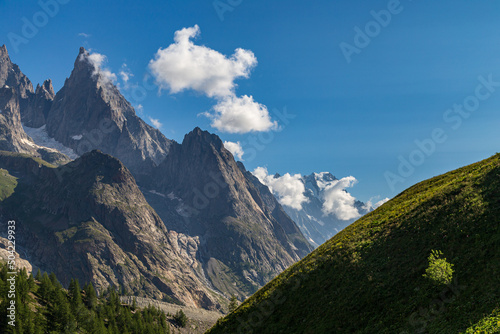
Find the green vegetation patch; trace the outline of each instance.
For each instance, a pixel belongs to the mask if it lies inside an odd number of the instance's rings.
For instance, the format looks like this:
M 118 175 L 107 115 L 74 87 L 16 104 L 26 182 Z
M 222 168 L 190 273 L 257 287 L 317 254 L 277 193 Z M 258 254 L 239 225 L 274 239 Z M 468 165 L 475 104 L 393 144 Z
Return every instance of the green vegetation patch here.
M 11 175 L 10 175 L 8 171 L 4 169 L 0 169 L 0 201 L 2 201 L 9 197 L 14 193 L 14 189 L 16 188 L 17 184 L 17 178 Z

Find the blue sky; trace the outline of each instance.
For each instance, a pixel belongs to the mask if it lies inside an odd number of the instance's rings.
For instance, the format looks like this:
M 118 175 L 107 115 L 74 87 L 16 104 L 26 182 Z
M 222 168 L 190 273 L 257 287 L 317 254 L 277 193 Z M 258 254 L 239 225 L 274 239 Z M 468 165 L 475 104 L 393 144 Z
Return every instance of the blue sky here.
M 245 152 L 242 158 L 248 169 L 267 167 L 269 173 L 301 173 L 328 171 L 340 178 L 353 175 L 359 182 L 347 190 L 364 202 L 374 196 L 391 197 L 417 182 L 487 157 L 499 151 L 500 133 L 499 128 L 500 84 L 499 2 L 492 0 L 474 2 L 462 0 L 430 1 L 263 1 L 259 0 L 185 1 L 94 1 L 60 0 L 52 16 L 40 14 L 48 10 L 39 4 L 56 1 L 28 1 L 0 0 L 0 44 L 6 44 L 12 59 L 35 84 L 51 77 L 57 92 L 70 74 L 80 45 L 107 57 L 104 66 L 117 75 L 122 91 L 136 107 L 141 104 L 144 120 L 156 119 L 162 124 L 161 131 L 168 137 L 179 141 L 196 126 L 217 133 L 225 141 L 239 142 Z M 213 107 L 228 95 L 208 96 L 206 90 L 187 89 L 174 93 L 165 86 L 160 95 L 148 65 L 160 48 L 165 49 L 174 42 L 175 31 L 199 26 L 199 35 L 189 41 L 229 57 L 239 48 L 253 52 L 258 63 L 249 69 L 248 77 L 235 77 L 231 94 L 235 97 L 250 96 L 267 109 L 270 121 L 278 123 L 279 130 L 244 133 L 229 133 L 211 126 L 211 119 L 200 114 L 205 112 L 213 113 Z M 119 75 L 124 62 L 132 75 L 127 90 Z M 462 114 L 447 111 L 455 105 L 469 103 Z M 357 51 L 346 57 L 340 46 L 348 44 Z M 23 29 L 27 22 L 39 24 L 36 32 Z M 366 36 L 355 41 L 357 26 Z M 276 112 L 292 114 L 293 118 L 280 118 Z M 131 91 L 134 84 L 141 88 L 140 93 Z M 372 11 L 378 15 L 383 24 L 376 22 Z M 213 4 L 227 9 L 218 13 Z M 415 141 L 428 144 L 420 149 Z M 23 38 L 22 42 L 12 40 L 16 36 Z

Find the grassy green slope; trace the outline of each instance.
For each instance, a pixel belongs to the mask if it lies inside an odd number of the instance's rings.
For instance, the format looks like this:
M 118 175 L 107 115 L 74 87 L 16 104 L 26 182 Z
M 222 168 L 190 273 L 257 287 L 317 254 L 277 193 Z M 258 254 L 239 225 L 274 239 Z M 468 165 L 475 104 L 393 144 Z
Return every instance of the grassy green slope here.
M 17 178 L 11 175 L 10 175 L 8 171 L 4 169 L 0 169 L 0 201 L 2 201 L 7 198 L 14 193 L 14 190 L 17 185 Z
M 231 314 L 220 321 L 209 333 L 439 333 L 457 333 L 483 325 L 480 321 L 495 319 L 495 310 L 500 304 L 500 153 L 488 159 L 417 184 L 373 212 L 365 216 L 332 238 L 304 259 L 287 270 L 256 293 Z M 453 284 L 437 286 L 423 276 L 428 265 L 428 257 L 432 249 L 441 250 L 448 261 L 454 265 Z

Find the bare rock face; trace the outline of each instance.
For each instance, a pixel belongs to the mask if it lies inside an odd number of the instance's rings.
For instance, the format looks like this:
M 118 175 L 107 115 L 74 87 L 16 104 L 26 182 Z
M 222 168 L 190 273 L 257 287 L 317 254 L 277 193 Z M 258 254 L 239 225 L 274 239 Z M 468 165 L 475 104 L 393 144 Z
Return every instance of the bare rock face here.
M 42 165 L 22 169 L 23 160 L 29 165 L 31 159 L 17 156 L 1 156 L 0 166 L 21 176 L 14 193 L 0 204 L 3 215 L 15 218 L 22 230 L 18 242 L 26 247 L 33 264 L 48 271 L 54 271 L 65 285 L 74 276 L 83 282 L 90 281 L 99 289 L 122 286 L 130 293 L 197 307 L 212 309 L 220 308 L 215 293 L 205 287 L 197 273 L 201 266 L 196 256 L 199 240 L 166 229 L 162 221 L 145 200 L 132 175 L 120 161 L 98 151 L 93 151 L 64 166 L 58 168 Z
M 8 86 L 3 86 L 0 90 L 0 150 L 28 154 L 38 157 L 40 157 L 49 162 L 57 164 L 63 164 L 70 160 L 67 156 L 55 150 L 36 145 L 31 138 L 27 135 L 23 129 L 21 121 L 19 99 L 15 88 Z
M 150 126 L 137 116 L 134 109 L 113 84 L 92 60 L 89 54 L 85 49 L 81 48 L 70 77 L 66 80 L 62 89 L 57 93 L 47 118 L 47 130 L 49 135 L 66 146 L 71 148 L 80 155 L 93 149 L 97 149 L 114 156 L 121 160 L 127 167 L 137 175 L 150 173 L 152 168 L 163 160 L 168 153 L 171 142 L 158 130 Z
M 241 171 L 230 152 L 225 149 L 219 137 L 197 128 L 186 135 L 182 144 L 174 144 L 169 154 L 155 172 L 151 186 L 155 188 L 155 193 L 166 194 L 165 205 L 171 205 L 170 210 L 158 210 L 165 214 L 166 224 L 175 226 L 176 230 L 195 236 L 199 236 L 201 244 L 200 253 L 207 276 L 218 290 L 243 296 L 250 294 L 286 268 L 310 252 L 311 248 L 295 224 L 284 212 L 272 195 L 268 198 L 263 198 L 258 190 Z M 266 202 L 270 197 L 272 201 L 270 206 Z M 171 212 L 175 209 L 177 216 Z
M 57 151 L 36 145 L 30 137 L 25 132 L 22 127 L 23 115 L 22 111 L 24 111 L 24 120 L 27 120 L 29 126 L 37 127 L 42 126 L 45 121 L 45 117 L 51 105 L 54 94 L 51 81 L 45 81 L 43 85 L 37 87 L 36 94 L 33 90 L 33 87 L 30 81 L 20 70 L 18 66 L 12 63 L 4 44 L 0 49 L 0 150 L 30 154 L 39 157 L 41 157 L 47 161 L 58 164 L 67 162 L 71 159 Z
M 21 110 L 21 119 L 23 124 L 28 127 L 34 128 L 38 128 L 42 126 L 46 123 L 46 119 L 50 110 L 55 95 L 52 84 L 52 80 L 48 79 L 41 86 L 37 85 L 35 92 L 35 94 L 29 94 L 30 97 L 27 101 L 23 99 L 23 103 Z
M 5 45 L 0 47 L 0 88 L 6 86 L 15 88 L 18 96 L 22 99 L 28 99 L 30 95 L 34 93 L 33 86 L 29 79 L 21 72 L 18 66 L 12 63 L 8 54 L 7 49 Z

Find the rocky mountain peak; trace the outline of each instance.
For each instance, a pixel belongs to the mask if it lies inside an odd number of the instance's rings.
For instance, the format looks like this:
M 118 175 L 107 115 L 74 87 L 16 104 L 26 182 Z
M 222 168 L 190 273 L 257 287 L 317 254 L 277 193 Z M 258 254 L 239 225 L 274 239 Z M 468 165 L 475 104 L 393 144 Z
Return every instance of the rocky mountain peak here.
M 46 79 L 41 86 L 38 83 L 35 92 L 36 95 L 42 95 L 48 98 L 52 99 L 55 97 L 55 93 L 53 88 L 52 81 L 51 79 Z
M 224 147 L 221 139 L 215 134 L 212 134 L 207 131 L 202 130 L 198 127 L 197 127 L 189 133 L 185 135 L 184 139 L 182 144 L 188 146 L 191 144 L 195 143 L 207 145 L 213 145 L 214 149 L 220 150 Z
M 19 98 L 24 99 L 28 98 L 30 94 L 34 93 L 33 86 L 29 79 L 22 73 L 17 65 L 12 63 L 6 48 L 4 44 L 0 49 L 0 87 L 7 86 L 15 88 L 19 96 Z
M 118 170 L 126 168 L 119 160 L 112 156 L 104 153 L 99 150 L 93 150 L 82 155 L 79 159 L 79 161 L 75 161 L 79 166 L 84 167 L 89 167 L 83 169 L 87 170 L 91 170 L 101 165 L 106 167 L 107 169 L 114 170 Z
M 159 164 L 168 153 L 171 141 L 164 137 L 160 131 L 151 127 L 136 115 L 133 107 L 123 96 L 104 71 L 99 68 L 104 56 L 96 54 L 90 54 L 85 48 L 81 48 L 74 64 L 74 69 L 61 90 L 57 93 L 46 120 L 48 134 L 52 137 L 66 146 L 71 148 L 80 155 L 93 149 L 99 149 L 118 158 L 135 174 L 147 174 L 155 164 Z
M 5 44 L 0 47 L 0 62 L 2 62 L 4 60 L 8 60 L 10 63 L 10 58 L 8 54 L 7 48 L 6 48 Z
M 74 68 L 70 78 L 79 77 L 77 78 L 87 79 L 91 78 L 96 79 L 96 75 L 98 68 L 96 70 L 96 67 L 90 58 L 90 54 L 85 48 L 81 47 L 78 55 L 75 60 L 74 64 Z

